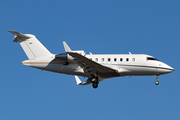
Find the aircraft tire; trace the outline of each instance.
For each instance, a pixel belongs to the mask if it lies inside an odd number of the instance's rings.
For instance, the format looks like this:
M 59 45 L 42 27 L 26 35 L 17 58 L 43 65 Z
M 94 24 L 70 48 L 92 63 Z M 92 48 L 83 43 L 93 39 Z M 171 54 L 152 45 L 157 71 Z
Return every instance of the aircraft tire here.
M 98 83 L 94 82 L 95 83 L 92 83 L 93 88 L 97 88 L 98 87 Z
M 159 85 L 159 81 L 155 81 L 155 84 L 158 85 Z

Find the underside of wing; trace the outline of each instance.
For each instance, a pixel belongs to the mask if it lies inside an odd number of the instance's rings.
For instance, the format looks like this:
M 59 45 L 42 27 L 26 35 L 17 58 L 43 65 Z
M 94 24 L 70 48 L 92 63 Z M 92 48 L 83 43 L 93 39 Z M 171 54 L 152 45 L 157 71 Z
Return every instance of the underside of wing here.
M 77 53 L 73 52 L 66 52 L 75 59 L 73 60 L 77 62 L 76 63 L 85 71 L 83 72 L 89 76 L 93 76 L 91 75 L 96 74 L 103 76 L 109 76 L 109 75 L 113 77 L 114 76 L 118 76 L 118 71 L 114 69 L 104 66 L 89 59 Z

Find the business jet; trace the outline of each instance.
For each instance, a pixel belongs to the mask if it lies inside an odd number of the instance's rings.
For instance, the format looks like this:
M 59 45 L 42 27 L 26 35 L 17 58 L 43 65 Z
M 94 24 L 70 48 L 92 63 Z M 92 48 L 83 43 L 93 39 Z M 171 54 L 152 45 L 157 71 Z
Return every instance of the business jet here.
M 116 77 L 127 76 L 148 76 L 152 75 L 156 76 L 155 84 L 158 85 L 159 83 L 158 79 L 160 75 L 170 73 L 174 71 L 174 69 L 168 65 L 158 60 L 152 56 L 144 54 L 131 54 L 129 51 L 129 54 L 95 54 L 89 53 L 91 54 L 87 54 L 82 50 L 74 51 L 70 49 L 70 48 L 64 40 L 63 43 L 65 49 L 65 53 L 59 54 L 53 54 L 47 49 L 44 46 L 34 35 L 30 34 L 24 34 L 14 31 L 10 30 L 8 31 L 15 35 L 15 40 L 12 42 L 19 42 L 24 51 L 29 59 L 22 62 L 22 64 L 28 66 L 39 69 L 53 72 L 66 74 L 70 75 L 74 75 L 77 85 L 85 85 L 92 84 L 93 88 L 97 88 L 100 81 L 110 78 Z M 83 82 L 77 77 L 80 76 L 87 77 L 87 81 Z

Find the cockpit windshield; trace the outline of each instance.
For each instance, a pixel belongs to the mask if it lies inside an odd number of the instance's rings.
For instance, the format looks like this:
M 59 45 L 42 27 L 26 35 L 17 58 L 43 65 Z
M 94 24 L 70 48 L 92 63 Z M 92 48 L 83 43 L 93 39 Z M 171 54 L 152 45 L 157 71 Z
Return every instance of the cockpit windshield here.
M 157 61 L 159 60 L 153 57 L 147 57 L 147 60 L 152 60 Z

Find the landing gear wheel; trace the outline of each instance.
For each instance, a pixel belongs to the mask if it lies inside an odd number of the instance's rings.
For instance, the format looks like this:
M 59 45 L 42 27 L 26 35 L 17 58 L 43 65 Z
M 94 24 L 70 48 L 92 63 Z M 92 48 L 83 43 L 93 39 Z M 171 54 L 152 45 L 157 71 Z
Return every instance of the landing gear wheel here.
M 95 82 L 92 84 L 93 88 L 97 88 L 98 87 L 98 83 Z
M 93 88 L 97 88 L 99 83 L 98 78 L 98 77 L 93 76 L 91 79 L 92 84 Z
M 159 85 L 159 80 L 158 82 L 159 76 L 158 74 L 156 77 L 156 79 L 155 84 L 158 85 Z
M 155 81 L 155 84 L 158 85 L 159 85 L 159 81 Z

